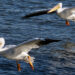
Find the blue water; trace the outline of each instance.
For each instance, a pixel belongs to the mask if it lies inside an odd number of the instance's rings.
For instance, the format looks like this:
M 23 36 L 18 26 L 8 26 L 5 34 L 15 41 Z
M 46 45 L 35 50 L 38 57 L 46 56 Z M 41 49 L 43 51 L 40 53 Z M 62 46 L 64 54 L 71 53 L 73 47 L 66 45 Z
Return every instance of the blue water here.
M 64 20 L 59 18 L 56 14 L 50 15 L 44 15 L 31 18 L 23 20 L 22 21 L 21 17 L 27 14 L 35 11 L 36 10 L 44 9 L 48 8 L 52 8 L 55 5 L 60 2 L 62 2 L 64 7 L 66 6 L 69 7 L 75 6 L 75 0 L 0 0 L 0 37 L 4 37 L 6 40 L 6 45 L 9 44 L 16 44 L 16 45 L 26 40 L 27 40 L 38 37 L 47 37 L 53 39 L 61 39 L 62 41 L 57 43 L 53 43 L 46 46 L 44 46 L 39 49 L 32 50 L 30 53 L 31 56 L 35 56 L 36 60 L 35 58 L 34 66 L 35 70 L 33 72 L 31 69 L 29 65 L 22 61 L 20 61 L 21 66 L 22 70 L 21 72 L 18 72 L 16 66 L 16 62 L 12 60 L 9 60 L 0 56 L 0 75 L 75 75 L 75 50 L 69 49 L 64 48 L 65 43 L 66 44 L 70 44 L 68 42 L 72 43 L 71 44 L 75 43 L 75 23 L 70 21 L 71 26 L 66 26 Z

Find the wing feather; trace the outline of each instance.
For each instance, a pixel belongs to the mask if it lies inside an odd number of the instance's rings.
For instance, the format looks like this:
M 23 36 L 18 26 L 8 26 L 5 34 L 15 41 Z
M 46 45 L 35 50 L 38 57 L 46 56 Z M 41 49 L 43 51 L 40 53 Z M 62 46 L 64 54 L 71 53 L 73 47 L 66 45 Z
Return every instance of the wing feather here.
M 56 40 L 50 39 L 46 38 L 48 39 L 40 38 L 35 38 L 35 39 L 27 41 L 28 42 L 24 42 L 15 47 L 15 51 L 19 51 L 17 50 L 23 51 L 27 53 L 33 48 L 38 48 L 43 45 L 45 45 L 49 43 L 61 41 L 62 40 Z
M 41 47 L 37 44 L 41 41 L 38 37 L 38 39 L 30 40 L 22 43 L 16 46 L 15 48 L 16 52 L 18 50 L 23 51 L 27 53 L 33 48 L 37 48 Z

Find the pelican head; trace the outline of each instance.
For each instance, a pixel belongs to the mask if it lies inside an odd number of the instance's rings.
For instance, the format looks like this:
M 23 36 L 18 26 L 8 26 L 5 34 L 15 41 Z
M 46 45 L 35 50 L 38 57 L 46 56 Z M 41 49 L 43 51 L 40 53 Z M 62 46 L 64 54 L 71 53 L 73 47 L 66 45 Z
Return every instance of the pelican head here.
M 0 48 L 3 48 L 5 44 L 5 40 L 2 36 L 0 39 Z
M 48 13 L 54 12 L 55 11 L 61 8 L 62 8 L 62 3 L 58 3 L 58 4 L 48 11 Z
M 34 69 L 33 63 L 35 58 L 28 55 L 29 56 L 25 56 L 24 61 L 28 63 L 29 63 L 29 64 L 33 71 Z

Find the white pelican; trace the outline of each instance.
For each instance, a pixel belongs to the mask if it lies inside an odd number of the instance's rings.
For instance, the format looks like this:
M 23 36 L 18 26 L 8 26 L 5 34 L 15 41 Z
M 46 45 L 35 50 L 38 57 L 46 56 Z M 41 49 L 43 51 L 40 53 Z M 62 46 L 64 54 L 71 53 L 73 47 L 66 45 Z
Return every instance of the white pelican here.
M 70 25 L 69 22 L 69 20 L 74 21 L 75 21 L 75 7 L 70 8 L 66 7 L 62 8 L 62 3 L 58 3 L 58 4 L 48 11 L 48 13 L 50 13 L 56 11 L 58 15 L 62 18 L 66 20 L 66 25 Z
M 70 25 L 69 20 L 74 21 L 75 21 L 75 7 L 71 7 L 71 8 L 66 7 L 62 8 L 62 3 L 58 3 L 56 6 L 51 9 L 46 9 L 37 11 L 26 15 L 22 17 L 23 19 L 35 16 L 46 14 L 51 14 L 56 13 L 62 18 L 66 20 L 66 25 Z
M 19 62 L 17 61 L 22 60 L 28 63 L 29 63 L 33 71 L 34 69 L 33 65 L 34 59 L 34 57 L 32 57 L 27 53 L 33 48 L 38 48 L 43 45 L 45 45 L 49 43 L 61 41 L 59 40 L 45 39 L 41 38 L 37 38 L 27 41 L 24 42 L 16 46 L 10 47 L 4 46 L 5 44 L 5 39 L 1 37 L 0 40 L 0 55 L 1 55 L 6 58 L 13 60 L 16 60 L 17 66 L 18 71 L 21 71 L 20 64 L 17 63 Z

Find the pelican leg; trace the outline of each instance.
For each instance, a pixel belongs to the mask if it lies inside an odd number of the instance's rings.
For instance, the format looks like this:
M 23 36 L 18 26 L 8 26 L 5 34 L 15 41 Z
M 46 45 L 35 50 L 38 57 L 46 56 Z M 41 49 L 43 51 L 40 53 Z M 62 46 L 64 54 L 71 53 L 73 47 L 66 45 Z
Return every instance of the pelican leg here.
M 21 70 L 20 63 L 19 65 L 17 60 L 16 62 L 18 71 L 22 71 Z
M 70 24 L 68 20 L 66 20 L 66 25 L 69 26 Z

